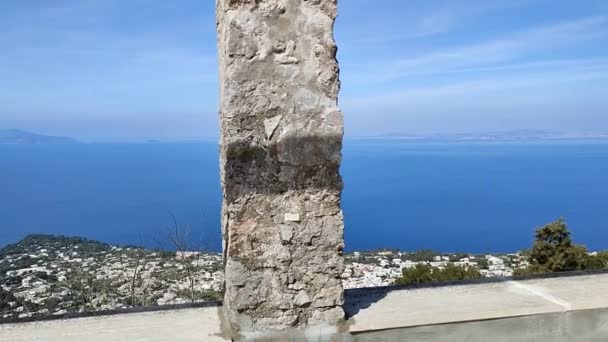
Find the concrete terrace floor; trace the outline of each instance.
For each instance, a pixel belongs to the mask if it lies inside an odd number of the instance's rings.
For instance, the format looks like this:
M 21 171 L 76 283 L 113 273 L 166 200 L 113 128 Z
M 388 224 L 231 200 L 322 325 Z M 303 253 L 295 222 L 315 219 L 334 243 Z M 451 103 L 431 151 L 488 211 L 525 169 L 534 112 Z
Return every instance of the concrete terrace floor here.
M 346 325 L 350 333 L 331 338 L 309 331 L 304 335 L 288 335 L 284 340 L 289 341 L 477 341 L 495 340 L 500 341 L 608 341 L 608 274 L 597 274 L 552 278 L 396 290 L 380 289 L 355 290 L 347 292 L 346 312 L 351 316 Z M 219 307 L 204 308 L 116 315 L 97 317 L 0 325 L 0 341 L 46 341 L 50 342 L 79 341 L 210 341 L 226 341 L 220 334 Z M 277 337 L 270 339 L 256 338 L 252 340 L 283 340 Z

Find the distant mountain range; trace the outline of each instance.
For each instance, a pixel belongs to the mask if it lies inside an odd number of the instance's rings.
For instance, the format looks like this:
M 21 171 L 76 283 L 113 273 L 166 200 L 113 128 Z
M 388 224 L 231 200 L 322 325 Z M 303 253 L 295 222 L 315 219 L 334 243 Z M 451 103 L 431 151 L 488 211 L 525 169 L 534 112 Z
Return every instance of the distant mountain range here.
M 513 130 L 515 131 L 493 132 L 469 133 L 443 134 L 393 134 L 375 137 L 359 137 L 365 139 L 388 139 L 401 140 L 424 141 L 516 141 L 554 140 L 601 140 L 608 139 L 608 133 L 604 132 L 584 133 L 569 133 L 556 131 L 536 130 Z
M 77 141 L 71 138 L 66 137 L 54 136 L 43 135 L 30 132 L 18 129 L 6 129 L 4 130 L 0 129 L 0 144 L 66 144 L 77 143 Z
M 591 132 L 575 133 L 555 131 L 529 129 L 529 130 L 498 131 L 494 132 L 462 133 L 440 133 L 418 134 L 398 133 L 373 136 L 355 136 L 347 137 L 347 139 L 364 140 L 398 140 L 407 141 L 468 142 L 480 142 L 485 141 L 489 142 L 512 141 L 540 141 L 579 140 L 608 140 L 608 132 Z M 68 137 L 44 135 L 35 133 L 20 129 L 0 129 L 0 144 L 68 144 L 79 143 L 79 141 Z M 217 142 L 217 137 L 211 138 L 199 138 L 166 140 L 152 139 L 145 140 L 145 142 L 150 143 L 193 142 Z

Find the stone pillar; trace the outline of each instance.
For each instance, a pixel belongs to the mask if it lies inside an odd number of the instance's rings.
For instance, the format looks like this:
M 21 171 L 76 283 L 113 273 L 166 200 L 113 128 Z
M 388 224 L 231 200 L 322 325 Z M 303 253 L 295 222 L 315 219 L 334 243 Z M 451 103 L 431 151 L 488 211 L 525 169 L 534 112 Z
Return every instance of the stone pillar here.
M 223 190 L 222 227 L 226 276 L 224 305 L 226 318 L 234 331 L 243 332 L 284 329 L 319 324 L 335 324 L 343 319 L 343 290 L 340 278 L 343 268 L 343 217 L 340 205 L 342 182 L 339 172 L 343 131 L 343 117 L 337 103 L 339 84 L 333 26 L 337 11 L 337 0 L 216 0 L 218 31 L 221 98 L 221 175 Z

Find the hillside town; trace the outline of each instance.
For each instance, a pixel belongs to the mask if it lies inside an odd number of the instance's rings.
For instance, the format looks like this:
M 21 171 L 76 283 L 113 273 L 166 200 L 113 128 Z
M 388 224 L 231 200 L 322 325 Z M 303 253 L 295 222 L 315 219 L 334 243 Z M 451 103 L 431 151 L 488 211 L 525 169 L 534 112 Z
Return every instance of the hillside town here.
M 413 268 L 420 264 L 427 264 L 435 268 L 442 268 L 449 264 L 460 266 L 477 268 L 484 277 L 491 278 L 500 278 L 513 276 L 514 269 L 524 268 L 529 265 L 525 256 L 519 253 L 507 254 L 485 255 L 455 254 L 444 254 L 431 251 L 423 251 L 411 253 L 396 251 L 376 251 L 374 252 L 355 252 L 346 255 L 346 267 L 342 277 L 344 288 L 361 288 L 385 286 L 392 285 L 398 277 L 402 276 L 403 270 Z
M 134 307 L 192 303 L 221 300 L 223 281 L 222 259 L 220 254 L 187 251 L 177 252 L 145 249 L 133 246 L 115 246 L 91 240 L 47 235 L 31 235 L 19 242 L 0 249 L 0 319 L 19 318 L 80 312 L 123 309 Z M 528 263 L 521 254 L 488 255 L 444 254 L 428 251 L 411 253 L 396 251 L 351 252 L 345 255 L 345 270 L 341 277 L 345 289 L 384 286 L 392 285 L 404 270 L 423 263 L 440 269 L 450 263 L 457 265 L 477 268 L 486 277 L 507 277 L 512 275 L 514 268 L 525 267 Z
M 135 247 L 119 247 L 80 238 L 71 238 L 32 234 L 16 244 L 0 249 L 0 318 L 25 318 L 42 315 L 59 315 L 71 312 L 110 310 L 141 306 L 179 304 L 221 299 L 219 295 L 223 282 L 221 254 L 191 252 L 181 253 L 149 250 Z

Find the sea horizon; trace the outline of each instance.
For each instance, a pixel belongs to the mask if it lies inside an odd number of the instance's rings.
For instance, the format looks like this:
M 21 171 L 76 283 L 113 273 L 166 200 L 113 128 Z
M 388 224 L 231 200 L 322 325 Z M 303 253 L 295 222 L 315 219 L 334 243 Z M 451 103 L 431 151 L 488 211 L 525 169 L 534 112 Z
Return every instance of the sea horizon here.
M 608 192 L 608 141 L 598 140 L 448 141 L 437 140 L 411 141 L 388 137 L 384 139 L 360 139 L 346 138 L 341 172 L 344 179 L 343 208 L 345 216 L 346 251 L 383 249 L 415 250 L 432 249 L 441 252 L 501 253 L 518 251 L 530 247 L 535 228 L 563 216 L 568 220 L 575 241 L 593 250 L 608 249 L 608 233 L 603 227 L 602 203 Z M 221 248 L 219 217 L 221 196 L 217 142 L 201 142 L 109 143 L 78 144 L 0 145 L 1 201 L 0 247 L 17 241 L 26 235 L 34 233 L 80 236 L 114 244 L 140 244 L 150 248 L 163 247 L 163 238 L 172 226 L 171 212 L 183 226 L 190 225 L 207 250 L 218 252 Z

